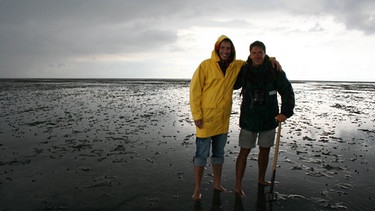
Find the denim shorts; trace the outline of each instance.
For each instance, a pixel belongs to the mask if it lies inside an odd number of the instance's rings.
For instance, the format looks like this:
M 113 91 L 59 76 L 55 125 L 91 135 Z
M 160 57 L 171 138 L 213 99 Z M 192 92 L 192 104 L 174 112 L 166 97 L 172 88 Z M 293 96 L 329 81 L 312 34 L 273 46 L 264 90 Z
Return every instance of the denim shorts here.
M 239 136 L 239 146 L 242 148 L 250 149 L 255 148 L 257 139 L 258 139 L 258 145 L 261 147 L 268 148 L 273 146 L 274 145 L 275 133 L 275 129 L 259 132 L 254 132 L 243 129 L 241 129 Z
M 227 134 L 222 134 L 218 135 L 206 138 L 196 138 L 196 153 L 193 161 L 194 165 L 199 166 L 205 166 L 210 153 L 209 154 L 211 143 L 212 145 L 212 150 L 211 163 L 215 165 L 220 165 L 224 163 L 224 148 L 226 144 L 227 140 Z

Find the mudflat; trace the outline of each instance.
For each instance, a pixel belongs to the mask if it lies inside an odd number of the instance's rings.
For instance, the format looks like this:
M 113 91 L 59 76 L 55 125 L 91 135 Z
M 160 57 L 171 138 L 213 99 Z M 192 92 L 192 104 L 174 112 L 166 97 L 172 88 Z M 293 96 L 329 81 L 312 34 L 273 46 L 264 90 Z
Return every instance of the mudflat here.
M 201 203 L 191 201 L 193 190 L 193 167 L 192 160 L 195 150 L 195 129 L 189 106 L 189 81 L 179 80 L 112 80 L 98 79 L 76 80 L 0 80 L 0 210 L 7 210 L 255 210 L 372 210 L 375 206 L 375 182 L 374 178 L 375 154 L 375 124 L 374 97 L 375 83 L 333 82 L 293 82 L 296 99 L 295 115 L 282 124 L 281 140 L 275 188 L 278 200 L 271 203 L 263 198 L 269 189 L 257 186 L 257 148 L 251 151 L 243 183 L 246 198 L 237 198 L 233 190 L 235 182 L 235 162 L 239 149 L 237 145 L 239 129 L 238 122 L 241 101 L 238 90 L 234 92 L 231 122 L 223 172 L 222 185 L 229 191 L 220 193 L 214 192 L 212 186 L 212 171 L 209 164 L 203 178 Z M 271 180 L 271 172 L 273 153 L 272 149 L 267 177 Z

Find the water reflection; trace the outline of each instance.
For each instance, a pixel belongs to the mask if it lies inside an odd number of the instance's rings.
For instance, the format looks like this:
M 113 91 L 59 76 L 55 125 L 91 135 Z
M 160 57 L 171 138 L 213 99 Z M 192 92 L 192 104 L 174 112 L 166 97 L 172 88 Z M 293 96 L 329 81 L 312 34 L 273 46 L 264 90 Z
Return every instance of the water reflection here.
M 211 211 L 220 211 L 222 210 L 221 201 L 221 191 L 219 191 L 215 189 L 214 189 L 212 202 L 211 205 Z
M 255 210 L 260 211 L 271 211 L 272 209 L 272 202 L 267 201 L 265 195 L 265 186 L 263 185 L 259 185 L 258 183 L 257 195 L 255 207 Z M 244 211 L 243 199 L 242 197 L 235 194 L 235 202 L 234 211 Z
M 211 204 L 211 211 L 222 211 L 221 198 L 221 191 L 214 189 L 213 192 L 213 196 Z M 203 210 L 202 208 L 201 201 L 196 201 L 194 205 L 194 211 L 199 211 Z

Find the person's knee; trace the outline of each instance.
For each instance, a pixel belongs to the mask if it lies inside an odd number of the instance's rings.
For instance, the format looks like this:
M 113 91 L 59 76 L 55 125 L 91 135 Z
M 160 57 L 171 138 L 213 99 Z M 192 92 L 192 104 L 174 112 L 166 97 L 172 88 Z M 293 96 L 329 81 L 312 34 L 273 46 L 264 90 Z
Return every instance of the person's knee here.
M 193 159 L 193 163 L 196 167 L 197 166 L 201 167 L 206 165 L 207 163 L 207 157 L 194 157 Z
M 263 156 L 268 156 L 270 152 L 270 148 L 263 147 L 259 147 L 259 155 L 261 156 L 265 155 Z
M 262 151 L 270 151 L 270 147 L 263 147 L 259 146 L 259 150 Z
M 241 148 L 240 153 L 239 151 L 238 159 L 247 159 L 248 156 L 251 150 L 252 149 Z
M 222 165 L 224 162 L 224 157 L 211 157 L 211 164 L 216 165 Z

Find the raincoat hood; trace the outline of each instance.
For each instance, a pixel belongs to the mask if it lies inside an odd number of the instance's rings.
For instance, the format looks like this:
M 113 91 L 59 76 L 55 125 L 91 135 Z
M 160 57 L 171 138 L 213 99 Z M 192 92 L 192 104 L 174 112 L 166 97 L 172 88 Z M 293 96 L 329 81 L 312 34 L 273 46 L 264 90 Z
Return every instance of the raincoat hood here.
M 223 35 L 221 35 L 217 40 L 215 43 L 214 48 L 214 49 L 211 56 L 215 61 L 220 61 L 219 51 L 220 45 L 223 40 L 227 40 L 232 44 L 232 48 L 231 53 L 229 60 L 231 60 L 228 62 L 231 62 L 236 59 L 236 57 L 235 48 L 233 43 L 227 36 Z

